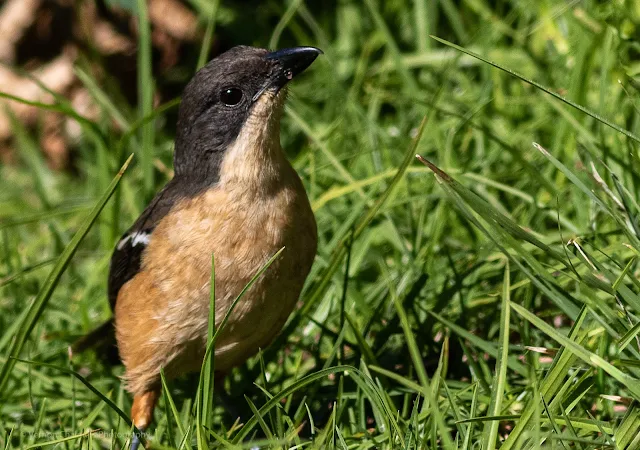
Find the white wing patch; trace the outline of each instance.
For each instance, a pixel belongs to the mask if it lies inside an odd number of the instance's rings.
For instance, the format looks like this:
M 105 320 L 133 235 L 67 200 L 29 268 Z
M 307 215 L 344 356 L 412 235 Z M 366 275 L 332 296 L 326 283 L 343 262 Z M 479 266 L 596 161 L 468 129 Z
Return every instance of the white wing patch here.
M 141 231 L 139 232 L 135 232 L 128 235 L 123 238 L 117 245 L 117 250 L 122 250 L 127 243 L 127 242 L 131 241 L 131 247 L 134 247 L 138 245 L 142 245 L 146 246 L 150 240 L 150 233 Z

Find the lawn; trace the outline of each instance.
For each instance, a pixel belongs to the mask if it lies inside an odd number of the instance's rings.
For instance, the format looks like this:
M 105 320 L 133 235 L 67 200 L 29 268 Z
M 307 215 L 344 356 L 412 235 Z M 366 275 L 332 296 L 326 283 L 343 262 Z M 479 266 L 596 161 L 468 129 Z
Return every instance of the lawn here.
M 194 0 L 184 3 L 197 16 L 200 34 L 170 74 L 154 71 L 149 12 L 142 1 L 118 0 L 138 24 L 134 97 L 127 95 L 109 67 L 89 49 L 76 61 L 74 74 L 89 94 L 98 113 L 88 119 L 65 95 L 55 95 L 35 106 L 67 116 L 80 130 L 66 168 L 54 170 L 40 148 L 41 126 L 27 126 L 10 113 L 13 156 L 0 170 L 0 448 L 129 448 L 131 399 L 121 383 L 122 367 L 110 365 L 93 352 L 69 355 L 68 346 L 111 316 L 105 291 L 109 260 L 116 241 L 170 176 L 178 93 L 160 96 L 171 84 L 183 86 L 199 65 L 230 45 L 245 44 L 274 48 L 313 44 L 325 52 L 304 75 L 292 83 L 282 126 L 282 144 L 307 189 L 318 222 L 319 251 L 298 306 L 275 342 L 215 386 L 210 372 L 167 382 L 146 439 L 152 448 L 525 449 L 529 448 L 640 450 L 640 4 L 636 1 L 407 0 L 267 1 L 242 5 Z M 6 101 L 22 102 L 17 93 L 0 88 Z

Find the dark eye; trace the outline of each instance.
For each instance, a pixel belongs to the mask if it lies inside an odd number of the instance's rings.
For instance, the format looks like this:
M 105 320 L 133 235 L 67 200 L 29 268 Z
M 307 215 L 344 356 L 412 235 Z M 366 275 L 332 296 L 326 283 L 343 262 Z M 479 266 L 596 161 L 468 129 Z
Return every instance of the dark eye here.
M 224 88 L 220 94 L 220 98 L 223 103 L 228 106 L 233 106 L 238 104 L 242 100 L 243 94 L 241 90 L 237 88 Z

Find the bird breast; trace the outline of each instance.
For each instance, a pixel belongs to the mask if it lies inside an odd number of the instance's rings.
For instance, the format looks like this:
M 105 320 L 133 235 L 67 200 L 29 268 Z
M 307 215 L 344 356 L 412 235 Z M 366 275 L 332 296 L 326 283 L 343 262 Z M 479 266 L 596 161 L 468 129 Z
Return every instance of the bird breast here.
M 218 186 L 177 205 L 155 230 L 143 259 L 143 270 L 153 276 L 153 283 L 160 294 L 151 314 L 158 327 L 152 340 L 177 347 L 166 353 L 177 356 L 199 354 L 204 347 L 207 332 L 212 254 L 215 262 L 216 324 L 220 323 L 235 298 L 273 255 L 284 247 L 284 251 L 245 293 L 236 306 L 216 346 L 216 369 L 223 370 L 241 363 L 259 348 L 267 345 L 279 331 L 295 305 L 316 252 L 316 223 L 300 180 L 291 167 L 288 178 L 280 180 L 278 188 L 269 190 L 268 194 L 228 189 Z M 201 361 L 195 358 L 198 368 Z M 177 261 L 169 265 L 165 261 Z

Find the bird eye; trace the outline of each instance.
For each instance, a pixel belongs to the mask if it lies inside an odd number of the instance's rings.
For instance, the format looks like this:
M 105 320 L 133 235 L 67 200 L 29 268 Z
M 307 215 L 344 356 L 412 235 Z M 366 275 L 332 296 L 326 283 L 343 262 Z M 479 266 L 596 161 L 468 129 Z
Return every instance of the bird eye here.
M 243 94 L 241 90 L 237 88 L 224 88 L 220 94 L 220 98 L 223 103 L 228 106 L 234 106 L 240 103 L 242 99 Z

